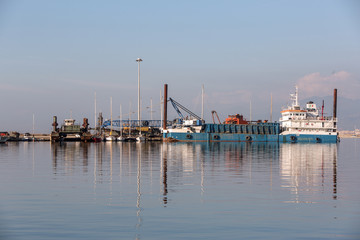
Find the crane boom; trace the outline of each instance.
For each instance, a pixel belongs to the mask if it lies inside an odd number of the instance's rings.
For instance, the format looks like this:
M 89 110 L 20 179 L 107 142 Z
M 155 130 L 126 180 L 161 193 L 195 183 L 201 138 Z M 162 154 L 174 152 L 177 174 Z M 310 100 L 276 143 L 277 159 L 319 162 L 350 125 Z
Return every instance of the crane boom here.
M 200 117 L 176 101 L 174 99 L 170 98 L 170 102 L 171 102 L 174 108 L 177 112 L 181 119 L 184 119 L 184 117 L 179 108 L 180 108 L 186 112 L 191 116 L 198 120 L 201 120 L 201 117 Z
M 221 123 L 221 122 L 217 113 L 214 109 L 211 113 L 212 113 L 213 124 L 214 123 L 215 125 L 215 121 L 214 114 L 217 118 L 220 125 Z

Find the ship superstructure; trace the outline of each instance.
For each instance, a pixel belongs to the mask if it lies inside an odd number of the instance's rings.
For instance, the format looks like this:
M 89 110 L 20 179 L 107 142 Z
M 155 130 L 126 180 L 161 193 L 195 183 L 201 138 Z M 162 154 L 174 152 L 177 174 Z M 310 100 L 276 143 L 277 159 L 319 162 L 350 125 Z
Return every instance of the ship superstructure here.
M 305 108 L 301 109 L 298 100 L 298 88 L 296 85 L 295 93 L 289 95 L 292 102 L 289 106 L 282 111 L 280 121 L 281 125 L 280 142 L 294 142 L 333 143 L 338 141 L 336 110 L 336 94 L 334 89 L 334 116 L 323 116 L 323 105 L 320 116 L 319 110 L 314 102 L 308 101 Z

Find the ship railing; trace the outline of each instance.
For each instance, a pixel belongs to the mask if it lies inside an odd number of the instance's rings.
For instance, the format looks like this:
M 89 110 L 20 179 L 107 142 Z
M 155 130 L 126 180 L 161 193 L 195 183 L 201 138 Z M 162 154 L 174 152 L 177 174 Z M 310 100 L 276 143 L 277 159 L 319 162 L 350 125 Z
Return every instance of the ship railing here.
M 307 117 L 306 120 L 318 120 L 322 121 L 320 120 L 327 121 L 333 121 L 334 119 L 334 118 L 330 116 L 324 117 L 322 117 L 318 116 L 320 117 Z
M 316 120 L 319 121 L 337 121 L 337 118 L 329 117 L 311 117 L 303 118 L 297 117 L 293 117 L 291 118 L 287 118 L 289 119 L 287 120 L 297 121 Z M 280 117 L 280 121 L 284 121 L 286 120 L 288 119 L 281 118 Z
M 138 126 L 145 127 L 151 127 L 158 128 L 162 127 L 164 121 L 160 120 L 117 120 L 113 120 L 112 122 L 112 126 L 115 127 L 140 127 Z M 111 125 L 111 120 L 106 120 L 101 127 L 103 128 L 110 127 Z M 167 126 L 170 126 L 174 123 L 171 121 L 167 121 Z

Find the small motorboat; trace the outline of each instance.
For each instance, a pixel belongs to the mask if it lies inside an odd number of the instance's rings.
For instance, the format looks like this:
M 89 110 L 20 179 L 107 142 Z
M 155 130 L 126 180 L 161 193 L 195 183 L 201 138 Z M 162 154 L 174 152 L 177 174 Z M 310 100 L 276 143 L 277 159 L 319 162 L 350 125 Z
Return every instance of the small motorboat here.
M 0 136 L 0 144 L 3 144 L 7 142 L 8 138 L 9 137 L 4 136 Z
M 141 133 L 136 139 L 137 142 L 144 142 L 145 140 L 145 138 Z

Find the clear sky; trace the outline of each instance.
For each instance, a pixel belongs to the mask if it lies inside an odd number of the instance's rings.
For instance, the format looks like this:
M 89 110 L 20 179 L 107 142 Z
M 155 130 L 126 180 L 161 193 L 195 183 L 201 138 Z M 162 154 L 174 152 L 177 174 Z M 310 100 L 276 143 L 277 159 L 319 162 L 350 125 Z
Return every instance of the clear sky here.
M 153 102 L 154 118 L 160 119 L 160 91 L 166 82 L 169 86 L 169 96 L 201 115 L 201 85 L 205 85 L 205 120 L 211 121 L 210 112 L 215 109 L 223 121 L 228 114 L 241 113 L 249 120 L 249 103 L 252 102 L 252 119 L 270 119 L 270 95 L 273 94 L 273 120 L 278 119 L 281 107 L 287 104 L 290 92 L 294 91 L 295 84 L 299 85 L 300 99 L 332 95 L 332 88 L 338 88 L 339 96 L 360 102 L 360 2 L 346 0 L 302 1 L 119 1 L 63 0 L 59 1 L 37 0 L 0 0 L 0 92 L 1 100 L 0 131 L 32 131 L 34 113 L 35 119 L 35 131 L 47 133 L 51 131 L 52 116 L 57 115 L 60 123 L 71 115 L 80 123 L 83 117 L 89 118 L 90 126 L 94 126 L 94 92 L 97 96 L 97 112 L 102 111 L 105 118 L 110 118 L 110 97 L 113 97 L 113 118 L 119 117 L 120 103 L 124 114 L 129 112 L 131 102 L 133 112 L 137 112 L 137 57 L 142 58 L 141 73 L 142 117 L 150 119 L 150 98 Z M 176 113 L 171 109 L 169 119 L 176 117 Z M 355 111 L 360 112 L 360 105 L 354 105 Z M 327 106 L 330 116 L 332 106 Z

